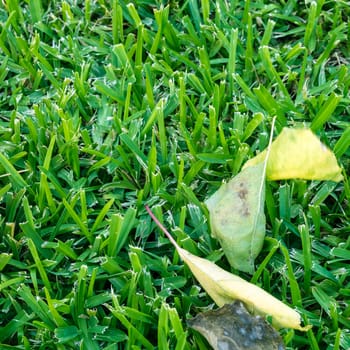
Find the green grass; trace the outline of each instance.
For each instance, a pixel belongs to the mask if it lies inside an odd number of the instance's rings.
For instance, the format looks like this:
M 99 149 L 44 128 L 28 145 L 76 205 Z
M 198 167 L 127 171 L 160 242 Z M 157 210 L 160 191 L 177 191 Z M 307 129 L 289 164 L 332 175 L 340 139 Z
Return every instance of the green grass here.
M 350 241 L 348 237 L 350 222 L 350 189 L 348 176 L 350 167 L 349 28 L 350 5 L 343 1 L 226 1 L 190 0 L 182 2 L 102 0 L 68 1 L 3 1 L 0 9 L 0 349 L 207 349 L 207 344 L 201 336 L 187 327 L 186 320 L 205 310 L 215 307 L 146 212 L 146 203 L 169 229 L 182 247 L 229 269 L 219 245 L 210 235 L 207 211 L 203 203 L 223 182 L 239 172 L 243 163 L 267 145 L 272 117 L 277 116 L 275 135 L 285 126 L 309 125 L 335 153 L 344 170 L 344 181 L 338 184 L 301 181 L 285 181 L 267 184 L 266 208 L 268 229 L 266 241 L 253 276 L 240 274 L 300 311 L 305 322 L 314 326 L 307 334 L 286 329 L 280 331 L 289 349 L 350 349 Z

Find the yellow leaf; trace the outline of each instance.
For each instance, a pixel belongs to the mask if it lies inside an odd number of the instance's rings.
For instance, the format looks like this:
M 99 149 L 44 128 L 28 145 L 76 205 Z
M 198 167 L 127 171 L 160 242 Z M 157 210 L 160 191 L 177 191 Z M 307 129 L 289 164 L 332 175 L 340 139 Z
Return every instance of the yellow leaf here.
M 266 176 L 268 180 L 273 180 L 290 179 L 294 178 L 310 180 L 329 180 L 337 182 L 342 181 L 341 169 L 338 164 L 335 156 L 331 150 L 325 146 L 311 130 L 306 128 L 298 129 L 288 128 L 284 128 L 271 145 L 270 153 L 267 161 Z M 266 158 L 266 149 L 255 157 L 246 162 L 243 168 L 244 169 L 250 166 L 258 164 Z
M 292 328 L 304 331 L 311 327 L 303 327 L 300 325 L 301 321 L 299 313 L 257 286 L 248 282 L 241 278 L 224 270 L 212 262 L 206 259 L 198 257 L 177 246 L 176 248 L 180 256 L 190 268 L 197 280 L 215 302 L 220 307 L 227 303 L 231 303 L 236 300 L 242 301 L 250 312 L 263 316 L 270 315 L 272 318 L 272 324 L 277 328 Z
M 310 326 L 302 327 L 300 316 L 297 311 L 294 310 L 262 289 L 255 285 L 250 283 L 239 277 L 226 271 L 207 259 L 198 257 L 181 248 L 165 228 L 156 218 L 148 207 L 146 207 L 149 214 L 166 235 L 177 250 L 180 256 L 189 267 L 196 278 L 201 285 L 218 306 L 229 304 L 236 300 L 242 301 L 250 312 L 263 316 L 270 315 L 272 318 L 272 324 L 277 328 L 292 328 L 303 331 L 309 330 Z

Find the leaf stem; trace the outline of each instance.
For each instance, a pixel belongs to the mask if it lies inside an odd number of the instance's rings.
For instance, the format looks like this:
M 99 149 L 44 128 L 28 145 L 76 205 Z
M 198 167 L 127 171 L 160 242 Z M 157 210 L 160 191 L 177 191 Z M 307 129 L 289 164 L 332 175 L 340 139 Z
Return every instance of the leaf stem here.
M 271 146 L 273 138 L 274 128 L 276 117 L 275 115 L 272 120 L 271 126 L 271 130 L 269 139 L 269 143 L 267 148 L 267 152 L 265 160 L 266 164 L 268 159 L 268 158 L 270 154 Z M 266 169 L 266 166 L 265 167 Z
M 149 205 L 145 205 L 145 207 L 148 213 L 154 221 L 159 228 L 163 231 L 166 236 L 174 246 L 178 249 L 180 248 L 175 240 L 163 225 L 155 216 L 154 214 L 148 206 Z

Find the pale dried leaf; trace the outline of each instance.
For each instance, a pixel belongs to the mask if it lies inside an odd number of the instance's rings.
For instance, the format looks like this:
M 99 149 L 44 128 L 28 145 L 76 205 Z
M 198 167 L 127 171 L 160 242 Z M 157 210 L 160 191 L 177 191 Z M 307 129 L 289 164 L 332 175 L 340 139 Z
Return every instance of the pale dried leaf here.
M 265 319 L 260 316 L 253 316 L 249 313 L 241 302 L 237 301 L 231 304 L 226 304 L 222 307 L 218 309 L 198 314 L 196 317 L 188 321 L 188 325 L 202 334 L 208 341 L 214 350 L 281 350 L 285 349 L 281 336 Z

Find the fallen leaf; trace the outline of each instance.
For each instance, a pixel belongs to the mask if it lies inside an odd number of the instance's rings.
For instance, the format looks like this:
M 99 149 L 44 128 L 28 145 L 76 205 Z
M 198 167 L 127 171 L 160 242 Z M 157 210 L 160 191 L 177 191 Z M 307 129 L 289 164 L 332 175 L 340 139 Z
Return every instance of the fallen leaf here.
M 241 278 L 224 270 L 212 262 L 206 259 L 198 257 L 181 248 L 170 234 L 154 215 L 147 205 L 146 209 L 152 218 L 174 246 L 180 256 L 189 267 L 200 284 L 219 307 L 231 303 L 236 300 L 242 301 L 250 312 L 257 315 L 265 316 L 270 315 L 272 318 L 272 325 L 277 328 L 292 328 L 304 331 L 308 330 L 310 326 L 303 327 L 300 325 L 301 321 L 299 313 L 257 286 L 248 282 Z
M 281 350 L 285 349 L 281 336 L 265 319 L 260 316 L 252 316 L 240 301 L 229 304 L 226 304 L 221 308 L 198 314 L 195 318 L 188 320 L 188 325 L 202 334 L 207 340 L 214 350 Z
M 221 246 L 231 266 L 241 271 L 247 272 L 252 274 L 254 271 L 254 262 L 261 250 L 263 245 L 266 229 L 266 218 L 264 212 L 266 171 L 267 161 L 269 157 L 269 146 L 266 153 L 257 162 L 243 170 L 227 183 L 222 184 L 220 188 L 208 199 L 205 202 L 209 211 L 211 231 L 212 235 L 219 240 Z M 273 119 L 270 137 L 269 145 L 271 146 L 275 119 Z
M 267 161 L 266 174 L 267 180 L 275 180 L 290 179 L 294 178 L 310 180 L 329 180 L 337 182 L 342 181 L 341 169 L 338 164 L 335 156 L 331 150 L 325 146 L 311 130 L 306 128 L 297 129 L 293 128 L 283 128 L 283 130 L 272 143 L 269 156 Z M 256 165 L 265 159 L 266 155 L 266 150 L 245 163 L 243 169 Z
M 262 249 L 266 230 L 265 226 L 266 222 L 264 211 L 265 193 L 265 162 L 263 161 L 255 165 L 247 167 L 236 176 L 228 182 L 223 184 L 205 203 L 209 209 L 211 232 L 214 237 L 218 239 L 228 260 L 233 267 L 239 270 L 250 273 L 254 273 L 254 263 L 255 259 Z

